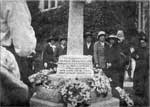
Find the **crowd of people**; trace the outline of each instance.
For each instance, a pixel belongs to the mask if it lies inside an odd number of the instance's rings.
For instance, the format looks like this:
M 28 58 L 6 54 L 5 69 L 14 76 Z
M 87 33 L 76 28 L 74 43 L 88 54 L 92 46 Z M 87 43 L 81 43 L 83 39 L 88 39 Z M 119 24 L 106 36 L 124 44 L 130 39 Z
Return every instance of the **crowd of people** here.
M 141 106 L 145 105 L 145 107 L 148 103 L 148 75 L 149 65 L 148 40 L 146 35 L 143 32 L 136 34 L 139 35 L 134 38 L 138 37 L 137 40 L 133 41 L 126 39 L 123 30 L 117 30 L 119 31 L 115 34 L 108 34 L 104 31 L 102 31 L 98 32 L 97 37 L 95 42 L 94 39 L 93 35 L 89 32 L 85 33 L 84 38 L 84 43 L 83 50 L 84 55 L 91 55 L 93 58 L 93 63 L 94 67 L 98 68 L 102 68 L 106 75 L 112 79 L 111 85 L 113 88 L 113 95 L 118 98 L 119 98 L 119 96 L 115 88 L 119 87 L 123 88 L 123 84 L 125 79 L 125 76 L 128 75 L 128 79 L 132 81 L 133 81 L 132 99 L 133 99 L 136 106 L 138 105 Z M 48 43 L 44 51 L 43 58 L 43 67 L 47 69 L 55 67 L 57 62 L 60 55 L 66 55 L 67 51 L 67 39 L 65 38 L 61 38 L 59 43 L 56 38 L 52 37 L 50 37 L 47 42 L 49 42 Z

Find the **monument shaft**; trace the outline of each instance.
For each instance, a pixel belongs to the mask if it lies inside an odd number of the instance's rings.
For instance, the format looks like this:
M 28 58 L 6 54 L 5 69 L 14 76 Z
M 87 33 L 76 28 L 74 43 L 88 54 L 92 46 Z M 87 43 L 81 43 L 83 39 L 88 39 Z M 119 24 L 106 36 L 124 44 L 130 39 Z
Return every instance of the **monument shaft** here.
M 74 1 L 70 0 L 69 16 L 68 32 L 68 38 L 67 51 L 67 55 L 83 55 L 83 24 L 84 26 L 83 21 L 83 16 L 84 2 L 76 1 Z

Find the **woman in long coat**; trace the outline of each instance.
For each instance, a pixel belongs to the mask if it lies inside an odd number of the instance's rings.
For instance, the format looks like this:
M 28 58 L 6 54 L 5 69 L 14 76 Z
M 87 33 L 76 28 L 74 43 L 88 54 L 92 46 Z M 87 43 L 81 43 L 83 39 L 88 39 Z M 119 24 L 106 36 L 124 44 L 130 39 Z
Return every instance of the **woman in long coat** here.
M 114 35 L 110 35 L 108 39 L 108 42 L 111 44 L 107 45 L 106 44 L 105 52 L 106 66 L 107 68 L 106 75 L 112 79 L 111 85 L 113 86 L 111 87 L 117 87 L 117 86 L 121 87 L 123 83 L 121 81 L 120 83 L 121 73 L 120 69 L 123 63 L 123 60 L 120 54 L 120 50 L 118 44 L 118 38 Z
M 105 39 L 106 33 L 104 31 L 100 31 L 98 34 L 97 39 L 98 37 L 98 41 L 96 43 L 95 41 L 94 48 L 94 60 L 96 67 L 105 68 L 105 61 L 104 50 L 106 49 L 104 49 L 106 45 L 105 43 Z

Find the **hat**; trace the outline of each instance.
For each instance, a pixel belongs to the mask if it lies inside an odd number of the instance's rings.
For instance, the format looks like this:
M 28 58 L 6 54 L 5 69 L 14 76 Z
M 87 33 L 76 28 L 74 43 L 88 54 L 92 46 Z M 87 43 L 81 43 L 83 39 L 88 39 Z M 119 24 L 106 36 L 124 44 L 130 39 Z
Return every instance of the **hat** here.
M 50 42 L 52 40 L 56 41 L 57 40 L 56 37 L 51 36 L 51 37 L 48 38 L 47 42 Z
M 119 40 L 119 39 L 115 34 L 114 36 L 113 34 L 109 36 L 108 39 L 112 39 Z
M 60 41 L 65 40 L 67 41 L 67 38 L 66 37 L 62 37 L 61 36 Z
M 123 30 L 118 30 L 117 33 L 118 38 L 120 34 L 122 36 L 124 37 L 124 33 Z
M 139 41 L 142 40 L 147 41 L 146 37 L 142 36 L 144 37 L 140 37 L 139 40 Z
M 84 36 L 84 38 L 91 37 L 92 37 L 92 36 L 91 32 L 86 32 Z
M 106 33 L 104 31 L 100 31 L 97 36 L 97 38 L 98 40 L 100 36 L 106 36 Z

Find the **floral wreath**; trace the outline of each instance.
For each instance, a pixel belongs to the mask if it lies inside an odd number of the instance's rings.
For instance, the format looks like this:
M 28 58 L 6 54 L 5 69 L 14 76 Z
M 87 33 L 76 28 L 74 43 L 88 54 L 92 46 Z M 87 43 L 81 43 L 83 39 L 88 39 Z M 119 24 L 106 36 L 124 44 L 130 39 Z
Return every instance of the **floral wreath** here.
M 88 102 L 90 99 L 90 87 L 84 82 L 77 80 L 70 80 L 72 81 L 68 81 L 65 86 L 60 90 L 62 91 L 60 91 L 63 98 L 63 100 L 65 103 L 69 103 L 75 107 L 76 106 L 79 104 L 84 104 L 82 103 L 88 104 Z
M 110 79 L 107 77 L 106 76 L 101 69 L 96 69 L 97 71 L 96 70 L 97 74 L 98 75 L 96 75 L 92 78 L 93 79 L 89 81 L 91 89 L 91 90 L 96 92 L 97 94 L 97 96 L 103 95 L 104 97 L 109 93 L 107 92 L 111 92 Z

